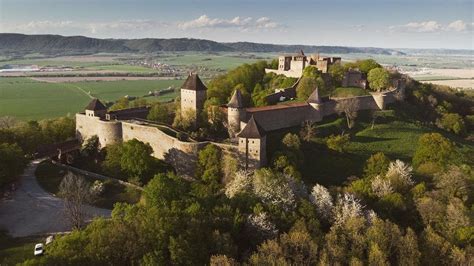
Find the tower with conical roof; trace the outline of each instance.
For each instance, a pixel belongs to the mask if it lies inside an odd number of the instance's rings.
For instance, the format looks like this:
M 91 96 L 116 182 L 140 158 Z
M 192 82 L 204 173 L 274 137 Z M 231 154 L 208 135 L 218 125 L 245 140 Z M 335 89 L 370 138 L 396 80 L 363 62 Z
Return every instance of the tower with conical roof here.
M 235 90 L 230 100 L 227 105 L 228 124 L 229 128 L 229 133 L 231 138 L 235 137 L 235 134 L 239 132 L 240 130 L 240 123 L 244 118 L 246 114 L 246 111 L 243 105 L 242 95 L 240 91 L 239 89 Z
M 107 109 L 102 103 L 99 99 L 95 98 L 86 106 L 85 111 L 86 116 L 91 117 L 98 117 L 103 118 L 105 115 L 107 111 Z
M 207 95 L 207 87 L 203 83 L 197 74 L 190 73 L 188 77 L 182 86 L 180 91 L 181 99 L 181 115 L 189 114 L 189 110 L 194 111 L 195 115 L 194 119 L 198 119 L 197 118 L 204 107 L 204 105 Z
M 322 111 L 323 113 L 322 106 L 322 102 L 320 98 L 319 93 L 318 87 L 316 87 L 309 97 L 308 96 L 307 102 L 310 106 L 311 107 L 307 120 L 314 122 L 321 121 L 322 119 Z
M 245 126 L 237 135 L 239 143 L 238 146 L 239 151 L 244 157 L 245 164 L 245 168 L 258 168 L 264 166 L 266 163 L 266 132 L 257 122 L 252 115 L 248 122 Z

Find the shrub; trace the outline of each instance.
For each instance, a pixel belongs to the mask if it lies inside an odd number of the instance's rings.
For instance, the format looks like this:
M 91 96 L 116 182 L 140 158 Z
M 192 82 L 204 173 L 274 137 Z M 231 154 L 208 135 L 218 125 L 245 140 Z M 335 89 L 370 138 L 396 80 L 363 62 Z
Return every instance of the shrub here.
M 329 137 L 328 138 L 326 142 L 328 148 L 339 152 L 343 152 L 346 148 L 346 147 L 350 140 L 349 135 L 345 134 L 347 135 L 332 135 Z
M 465 123 L 463 119 L 459 114 L 455 113 L 445 113 L 447 114 L 443 114 L 441 118 L 438 122 L 438 126 L 446 130 L 454 133 L 460 135 L 464 135 L 466 132 L 466 127 Z
M 364 169 L 364 175 L 367 177 L 373 177 L 379 175 L 384 176 L 389 166 L 390 162 L 389 158 L 383 153 L 382 152 L 378 152 L 378 153 L 372 155 L 366 162 Z
M 440 166 L 444 166 L 452 159 L 454 150 L 454 145 L 447 139 L 438 133 L 426 133 L 419 138 L 418 145 L 413 158 L 413 165 L 417 166 L 417 167 L 424 163 L 430 162 Z

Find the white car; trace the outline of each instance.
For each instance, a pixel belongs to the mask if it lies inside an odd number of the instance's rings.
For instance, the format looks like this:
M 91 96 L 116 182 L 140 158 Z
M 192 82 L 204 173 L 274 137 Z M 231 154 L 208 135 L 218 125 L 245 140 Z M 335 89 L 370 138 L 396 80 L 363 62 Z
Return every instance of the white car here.
M 35 245 L 34 254 L 36 256 L 40 256 L 44 254 L 44 247 L 42 243 L 37 244 Z

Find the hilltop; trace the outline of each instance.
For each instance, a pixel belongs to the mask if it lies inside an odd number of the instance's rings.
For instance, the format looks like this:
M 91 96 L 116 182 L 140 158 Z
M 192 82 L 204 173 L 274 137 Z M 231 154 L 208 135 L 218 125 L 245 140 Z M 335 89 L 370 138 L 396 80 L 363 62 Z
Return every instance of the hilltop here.
M 11 33 L 0 33 L 0 54 L 19 55 L 33 53 L 40 53 L 52 55 L 66 55 L 104 53 L 125 53 L 129 52 L 140 53 L 148 53 L 169 51 L 173 52 L 182 51 L 215 52 L 292 52 L 303 50 L 309 53 L 313 52 L 328 53 L 357 53 L 388 54 L 401 54 L 401 52 L 393 49 L 362 47 L 322 46 L 300 45 L 285 45 L 267 44 L 247 42 L 222 43 L 209 40 L 181 38 L 169 39 L 150 38 L 138 39 L 100 39 L 81 36 L 39 35 L 30 35 Z

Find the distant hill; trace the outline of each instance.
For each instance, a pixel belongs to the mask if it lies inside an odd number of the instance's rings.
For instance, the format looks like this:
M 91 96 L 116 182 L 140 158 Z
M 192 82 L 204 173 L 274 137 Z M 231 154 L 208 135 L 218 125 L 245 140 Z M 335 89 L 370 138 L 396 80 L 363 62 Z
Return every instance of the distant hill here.
M 308 53 L 320 52 L 323 53 L 361 53 L 384 54 L 399 54 L 402 52 L 391 49 L 377 48 L 367 48 L 332 46 L 285 45 L 266 44 L 247 42 L 223 43 L 207 40 L 182 38 L 170 39 L 157 39 L 153 38 L 137 39 L 100 39 L 81 36 L 39 35 L 29 35 L 10 33 L 0 33 L 0 54 L 19 55 L 33 53 L 38 53 L 56 55 L 90 54 L 102 52 L 105 53 L 124 53 L 128 52 L 149 53 L 167 51 L 189 51 L 212 52 L 294 52 L 302 50 Z

